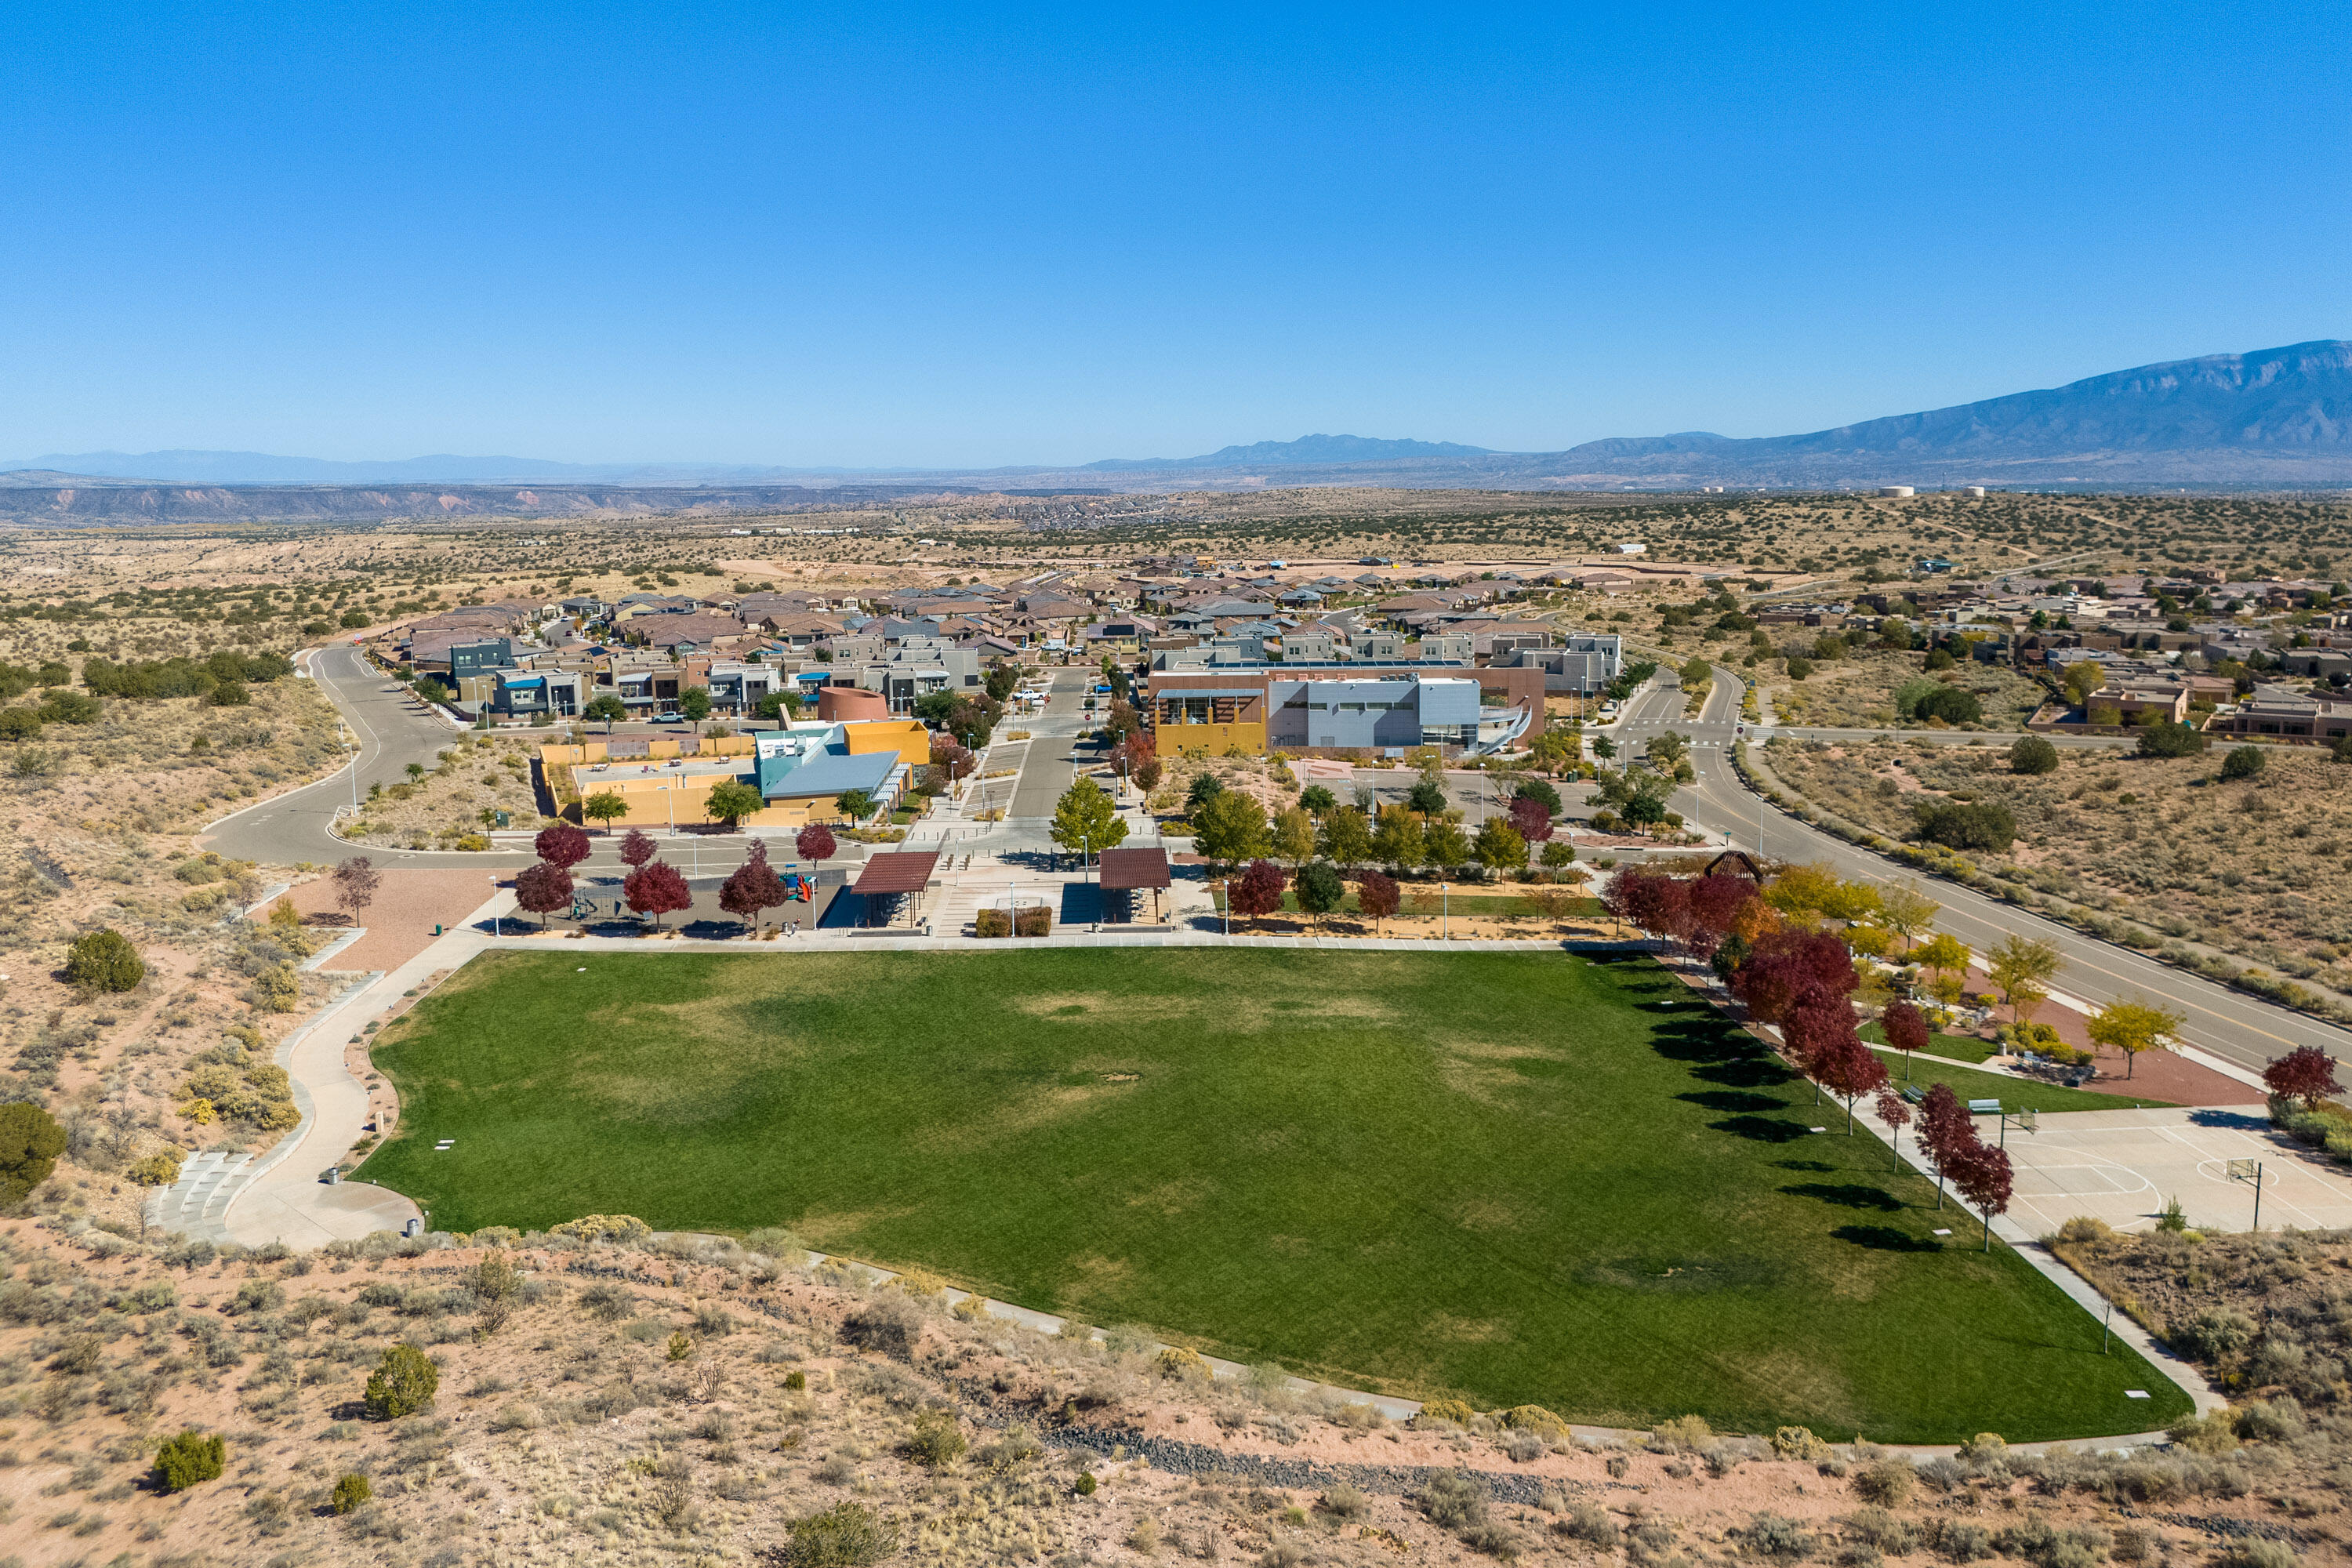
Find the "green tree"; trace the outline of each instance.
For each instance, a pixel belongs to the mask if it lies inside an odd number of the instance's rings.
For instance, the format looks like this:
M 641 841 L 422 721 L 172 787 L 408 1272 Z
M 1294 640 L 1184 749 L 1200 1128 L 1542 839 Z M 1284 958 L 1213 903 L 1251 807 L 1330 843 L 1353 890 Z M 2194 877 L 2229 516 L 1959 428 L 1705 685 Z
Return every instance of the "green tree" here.
M 2167 718 L 2142 727 L 2137 736 L 2137 751 L 2140 755 L 2151 757 L 2182 757 L 2202 753 L 2210 743 L 2209 736 L 2192 725 L 2174 722 Z
M 0 1105 L 0 1207 L 8 1207 L 23 1200 L 47 1180 L 67 1146 L 65 1131 L 47 1110 L 32 1104 L 17 1101 Z
M 1196 851 L 1215 862 L 1233 864 L 1265 854 L 1270 847 L 1271 833 L 1264 808 L 1255 797 L 1242 791 L 1220 791 L 1193 813 Z
M 404 1341 L 387 1348 L 365 1385 L 362 1400 L 372 1415 L 380 1420 L 400 1419 L 427 1407 L 437 1391 L 439 1371 L 419 1348 Z
M 706 812 L 710 818 L 733 828 L 744 819 L 764 808 L 765 798 L 755 785 L 737 780 L 724 780 L 709 790 L 705 804 Z
M 1373 837 L 1371 826 L 1364 813 L 1354 805 L 1335 808 L 1327 814 L 1322 823 L 1321 846 L 1323 852 L 1342 868 L 1352 868 L 1361 864 L 1371 855 Z
M 1880 919 L 1885 925 L 1903 938 L 1907 949 L 1915 939 L 1930 929 L 1933 919 L 1940 910 L 1940 904 L 1922 892 L 1916 881 L 1885 889 L 1880 895 Z
M 66 968 L 68 979 L 79 987 L 90 992 L 116 993 L 132 990 L 144 979 L 144 963 L 130 940 L 110 928 L 102 927 L 79 936 L 68 946 Z
M 2077 707 L 2085 706 L 2091 694 L 2105 685 L 2105 674 L 2103 667 L 2098 661 L 2086 659 L 2074 662 L 2067 667 L 2063 684 L 2070 700 Z
M 875 812 L 877 804 L 870 792 L 863 789 L 855 789 L 842 793 L 836 799 L 836 807 L 852 825 L 864 821 Z
M 2063 967 L 2063 958 L 2053 943 L 2013 933 L 1987 952 L 1987 972 L 2012 1011 L 2012 1022 L 2025 1022 L 2047 997 L 2047 987 Z
M 1792 655 L 1786 659 L 1786 671 L 1790 679 L 1803 682 L 1813 671 L 1812 660 L 1801 656 Z
M 1090 777 L 1082 776 L 1075 780 L 1056 804 L 1050 832 L 1053 841 L 1066 851 L 1092 854 L 1119 845 L 1127 835 L 1128 827 L 1108 794 Z
M 2010 752 L 2010 762 L 2012 773 L 2022 775 L 2046 774 L 2056 770 L 2060 763 L 2059 754 L 2053 743 L 2040 735 L 2025 735 L 2013 743 Z
M 1424 777 L 1413 785 L 1407 798 L 1406 808 L 1426 819 L 1442 816 L 1448 808 L 1447 799 L 1440 784 Z
M 1346 897 L 1347 888 L 1337 868 L 1328 862 L 1317 860 L 1300 869 L 1294 879 L 1293 886 L 1300 909 L 1319 921 L 1320 917 L 1339 909 Z
M 1308 785 L 1301 791 L 1297 805 L 1319 820 L 1337 807 L 1337 798 L 1328 787 L 1319 784 Z
M 1290 863 L 1295 869 L 1312 858 L 1316 851 L 1317 836 L 1313 820 L 1307 809 L 1295 805 L 1276 815 L 1272 823 L 1272 849 L 1276 857 Z
M 1425 831 L 1424 855 L 1428 863 L 1449 872 L 1467 862 L 1472 858 L 1469 838 L 1458 823 L 1441 819 L 1430 824 Z M 1520 854 L 1524 859 L 1524 841 Z
M 2256 745 L 2247 744 L 2233 748 L 2225 754 L 2221 770 L 2221 777 L 2229 781 L 2245 780 L 2258 775 L 2265 767 L 2266 756 L 2263 750 Z
M 158 1484 L 166 1492 L 178 1493 L 203 1482 L 218 1479 L 225 1471 L 226 1442 L 219 1435 L 205 1435 L 191 1429 L 183 1431 L 159 1447 L 154 1466 Z
M 1524 868 L 1528 862 L 1528 842 L 1507 820 L 1498 817 L 1490 819 L 1480 826 L 1472 843 L 1472 852 L 1480 864 L 1499 874 L 1512 872 Z
M 1645 745 L 1646 755 L 1654 765 L 1669 773 L 1688 754 L 1689 746 L 1688 738 L 1675 731 L 1667 731 L 1651 738 Z
M 678 700 L 679 712 L 688 721 L 698 725 L 708 719 L 712 710 L 712 702 L 709 689 L 704 687 L 690 687 L 682 692 Z
M 1571 843 L 1565 838 L 1556 838 L 1545 843 L 1538 857 L 1542 866 L 1555 870 L 1571 865 L 1576 860 L 1576 852 Z
M 373 1499 L 372 1483 L 366 1475 L 356 1472 L 347 1472 L 338 1479 L 331 1492 L 331 1510 L 337 1515 L 348 1515 Z
M 1196 814 L 1212 800 L 1224 793 L 1224 784 L 1212 773 L 1202 773 L 1192 781 L 1186 795 L 1186 808 L 1188 813 Z
M 626 706 L 617 695 L 608 693 L 595 697 L 585 704 L 582 710 L 582 718 L 590 721 L 601 721 L 606 723 L 608 736 L 614 723 L 626 721 L 629 716 Z
M 2084 1027 L 2090 1041 L 2123 1051 L 2127 1058 L 2127 1078 L 2135 1075 L 2137 1056 L 2176 1036 L 2185 1021 L 2184 1015 L 2153 1005 L 2141 996 L 2128 1001 L 2117 999 L 2089 1017 Z
M 755 710 L 755 716 L 766 721 L 796 720 L 803 705 L 803 699 L 797 689 L 787 689 L 771 692 L 761 698 Z
M 1422 864 L 1426 857 L 1426 832 L 1422 819 L 1404 806 L 1393 805 L 1381 808 L 1372 840 L 1372 854 L 1381 863 L 1409 870 Z
M 624 818 L 629 814 L 629 808 L 625 796 L 616 791 L 600 791 L 587 796 L 582 805 L 584 816 L 602 822 L 609 833 L 611 822 Z

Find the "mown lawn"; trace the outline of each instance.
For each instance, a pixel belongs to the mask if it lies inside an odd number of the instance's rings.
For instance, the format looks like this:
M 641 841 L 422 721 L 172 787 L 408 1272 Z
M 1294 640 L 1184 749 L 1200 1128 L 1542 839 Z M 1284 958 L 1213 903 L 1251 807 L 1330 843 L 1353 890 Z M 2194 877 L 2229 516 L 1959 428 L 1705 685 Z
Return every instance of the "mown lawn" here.
M 1903 1055 L 1878 1045 L 1874 1047 L 1886 1065 L 1891 1080 L 1898 1089 L 1907 1081 L 1925 1087 L 1945 1082 L 1962 1101 L 1977 1099 L 2000 1100 L 2010 1111 L 2029 1108 L 2048 1112 L 2124 1110 L 2168 1106 L 2172 1103 L 2155 1099 L 2068 1089 L 2060 1085 L 1975 1070 L 1926 1055 L 1915 1054 L 1907 1064 Z
M 1925 1053 L 1969 1064 L 1979 1064 L 2002 1049 L 1998 1044 L 1975 1037 L 1933 1033 L 1924 1049 Z M 1880 1025 L 1871 1022 L 1863 1024 L 1858 1031 L 1862 1038 L 1874 1045 L 1885 1045 L 1885 1036 Z
M 2012 1252 L 1933 1236 L 1932 1190 L 1868 1136 L 1813 1135 L 1812 1091 L 1644 958 L 1170 948 L 902 954 L 486 954 L 388 1030 L 374 1054 L 404 1096 L 400 1131 L 363 1172 L 419 1199 L 438 1228 L 548 1225 L 591 1212 L 636 1214 L 661 1229 L 793 1226 L 815 1246 L 890 1265 L 919 1264 L 992 1295 L 1350 1384 L 1421 1395 L 1454 1390 L 1485 1407 L 1534 1401 L 1579 1420 L 1638 1426 L 1692 1412 L 1729 1431 L 1802 1423 L 1825 1435 L 1929 1443 L 1994 1430 L 2017 1440 L 2142 1431 L 2185 1414 L 2188 1399 L 2123 1344 L 2102 1357 L 2096 1325 Z

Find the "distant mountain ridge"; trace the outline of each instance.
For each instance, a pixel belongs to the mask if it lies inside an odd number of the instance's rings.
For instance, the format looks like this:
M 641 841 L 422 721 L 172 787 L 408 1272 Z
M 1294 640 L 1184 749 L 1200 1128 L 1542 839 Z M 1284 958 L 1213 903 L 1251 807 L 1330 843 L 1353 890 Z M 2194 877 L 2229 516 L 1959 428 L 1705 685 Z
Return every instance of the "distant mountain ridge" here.
M 1318 434 L 1289 441 L 1263 441 L 1246 446 L 1230 445 L 1208 455 L 1184 458 L 1106 459 L 1084 465 L 1080 471 L 1096 472 L 1179 468 L 1223 468 L 1392 461 L 1415 458 L 1482 457 L 1495 455 L 1487 448 L 1454 443 Z
M 790 486 L 812 490 L 880 485 L 986 491 L 1056 486 L 1134 490 L 1327 486 L 1524 489 L 1664 489 L 1711 484 L 1816 489 L 1879 483 L 2130 486 L 2196 484 L 2339 488 L 2352 483 L 2352 341 L 2323 340 L 2240 354 L 2217 354 L 2095 375 L 2061 386 L 1790 436 L 1733 438 L 1705 432 L 1600 439 L 1556 452 L 1517 454 L 1456 443 L 1322 434 L 1226 447 L 1190 458 L 1106 459 L 1074 468 L 1024 467 L 950 470 L 806 468 L 688 463 L 582 465 L 517 458 L 443 456 L 356 463 L 215 451 L 53 454 L 0 465 L 7 514 L 25 516 L 47 489 L 70 497 L 73 487 L 144 481 L 209 485 L 401 486 L 519 485 L 630 486 L 643 493 L 664 488 Z M 543 503 L 517 492 L 512 508 L 528 512 Z M 380 498 L 368 506 L 405 506 L 406 498 Z M 467 510 L 494 504 L 469 497 Z

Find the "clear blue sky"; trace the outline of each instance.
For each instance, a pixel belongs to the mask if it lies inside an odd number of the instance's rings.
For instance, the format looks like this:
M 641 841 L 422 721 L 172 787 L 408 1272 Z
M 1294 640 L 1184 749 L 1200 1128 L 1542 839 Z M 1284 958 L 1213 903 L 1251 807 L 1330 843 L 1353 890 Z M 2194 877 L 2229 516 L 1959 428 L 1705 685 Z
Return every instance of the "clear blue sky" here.
M 0 454 L 228 447 L 334 458 L 499 453 L 562 459 L 958 465 L 1178 455 L 1321 430 L 1546 450 L 1597 437 L 1695 429 L 1774 435 L 1997 395 L 2152 361 L 2347 334 L 2352 86 L 2340 4 L 1894 5 L 1454 7 L 916 8 L 878 5 L 10 5 L 0 17 Z

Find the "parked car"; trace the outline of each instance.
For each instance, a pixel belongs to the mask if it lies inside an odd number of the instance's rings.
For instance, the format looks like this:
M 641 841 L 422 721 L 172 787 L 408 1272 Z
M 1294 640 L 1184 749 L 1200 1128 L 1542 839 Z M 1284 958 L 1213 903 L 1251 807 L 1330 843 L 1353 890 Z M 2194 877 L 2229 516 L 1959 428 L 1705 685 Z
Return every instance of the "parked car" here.
M 687 721 L 684 716 L 678 713 L 670 712 L 652 715 L 648 721 L 656 724 L 683 724 Z

